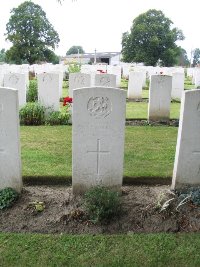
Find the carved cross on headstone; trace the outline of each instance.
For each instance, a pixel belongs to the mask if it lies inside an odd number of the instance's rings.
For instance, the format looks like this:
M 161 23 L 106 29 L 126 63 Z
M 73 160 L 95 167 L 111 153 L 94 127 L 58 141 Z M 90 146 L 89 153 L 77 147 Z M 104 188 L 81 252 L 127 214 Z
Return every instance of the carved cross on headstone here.
M 101 143 L 100 139 L 97 139 L 97 148 L 95 150 L 91 151 L 87 151 L 87 153 L 96 153 L 96 170 L 98 177 L 98 181 L 99 183 L 100 168 L 100 155 L 103 154 L 107 154 L 111 152 L 109 151 L 105 151 L 101 150 Z

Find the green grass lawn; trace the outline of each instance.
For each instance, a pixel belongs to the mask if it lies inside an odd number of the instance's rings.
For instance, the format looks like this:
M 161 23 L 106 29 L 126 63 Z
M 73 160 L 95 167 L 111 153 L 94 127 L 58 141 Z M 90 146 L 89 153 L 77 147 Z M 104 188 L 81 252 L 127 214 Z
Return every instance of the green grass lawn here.
M 139 234 L 117 235 L 99 235 L 95 236 L 89 235 L 51 235 L 29 234 L 10 234 L 0 233 L 0 266 L 5 267 L 29 267 L 36 266 L 41 267 L 45 266 L 50 267 L 72 266 L 76 267 L 83 266 L 113 266 L 120 267 L 125 266 L 136 267 L 144 266 L 153 267 L 157 266 L 182 267 L 200 266 L 200 236 L 198 233 L 194 234 Z
M 25 180 L 29 177 L 44 179 L 66 179 L 66 177 L 71 177 L 72 154 L 71 147 L 71 126 L 35 126 L 31 127 L 21 126 L 21 138 L 22 160 L 23 176 Z M 155 127 L 147 126 L 138 126 L 132 127 L 126 127 L 125 150 L 124 172 L 124 176 L 135 177 L 160 177 L 162 178 L 171 177 L 172 173 L 177 133 L 177 128 L 164 126 Z
M 127 102 L 126 107 L 126 118 L 129 119 L 147 119 L 148 113 L 148 103 L 144 102 Z M 180 108 L 180 103 L 172 102 L 170 108 L 170 118 L 173 119 L 177 119 L 179 118 Z

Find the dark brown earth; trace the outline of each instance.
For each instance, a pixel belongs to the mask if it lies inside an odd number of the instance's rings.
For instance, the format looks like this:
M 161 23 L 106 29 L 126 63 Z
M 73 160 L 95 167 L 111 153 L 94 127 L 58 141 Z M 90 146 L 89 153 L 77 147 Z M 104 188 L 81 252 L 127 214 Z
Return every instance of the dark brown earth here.
M 195 206 L 189 202 L 181 206 L 176 210 L 178 203 L 176 200 L 171 201 L 172 204 L 165 210 L 161 211 L 162 204 L 167 200 L 175 197 L 168 185 L 146 186 L 137 185 L 123 186 L 121 199 L 122 201 L 122 212 L 119 216 L 114 218 L 109 222 L 101 224 L 92 224 L 84 210 L 83 199 L 80 197 L 73 198 L 71 187 L 63 186 L 44 185 L 40 186 L 24 186 L 22 194 L 13 207 L 0 212 L 0 232 L 23 232 L 46 233 L 70 233 L 77 234 L 88 233 L 92 234 L 105 233 L 111 234 L 118 233 L 126 233 L 133 232 L 137 233 L 148 232 L 194 232 L 200 230 L 200 207 Z M 44 211 L 36 211 L 34 205 L 29 204 L 36 201 L 44 202 L 45 206 Z

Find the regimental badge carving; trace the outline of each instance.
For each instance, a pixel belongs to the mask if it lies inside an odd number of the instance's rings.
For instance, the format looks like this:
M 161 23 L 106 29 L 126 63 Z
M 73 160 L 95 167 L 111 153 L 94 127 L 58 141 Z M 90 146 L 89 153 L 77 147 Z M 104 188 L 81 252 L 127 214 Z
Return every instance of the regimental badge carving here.
M 97 118 L 104 118 L 108 116 L 111 113 L 112 109 L 112 105 L 110 99 L 106 97 L 91 97 L 88 102 L 87 107 L 88 110 L 91 116 Z
M 9 77 L 9 81 L 13 84 L 17 84 L 19 80 L 19 77 L 16 75 L 14 74 Z
M 109 86 L 110 85 L 110 81 L 109 77 L 101 77 L 100 80 L 100 85 L 105 86 Z

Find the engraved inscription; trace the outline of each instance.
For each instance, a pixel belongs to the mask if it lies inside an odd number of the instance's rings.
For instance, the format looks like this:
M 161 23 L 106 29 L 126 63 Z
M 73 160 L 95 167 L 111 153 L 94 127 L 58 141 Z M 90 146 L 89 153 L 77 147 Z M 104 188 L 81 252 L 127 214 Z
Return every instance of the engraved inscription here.
M 84 76 L 80 75 L 82 76 L 75 76 L 74 81 L 74 83 L 82 87 L 84 87 L 85 83 L 85 79 Z
M 43 82 L 49 82 L 50 81 L 51 82 L 52 81 L 52 77 L 51 74 L 45 74 L 45 76 L 43 78 Z
M 88 112 L 89 110 L 90 115 L 96 118 L 104 118 L 108 116 L 111 112 L 112 110 L 112 106 L 110 101 L 109 98 L 105 97 L 91 97 L 88 102 L 87 106 Z
M 101 143 L 100 139 L 97 139 L 97 148 L 93 151 L 87 151 L 87 153 L 96 153 L 96 170 L 97 176 L 96 183 L 98 184 L 102 183 L 102 181 L 99 176 L 100 174 L 100 155 L 103 154 L 107 154 L 111 152 L 109 151 L 105 151 L 101 150 Z
M 109 86 L 110 84 L 110 78 L 108 77 L 101 77 L 100 80 L 100 85 L 105 86 Z
M 9 77 L 9 81 L 13 84 L 17 84 L 19 80 L 19 77 L 16 75 L 14 74 Z

